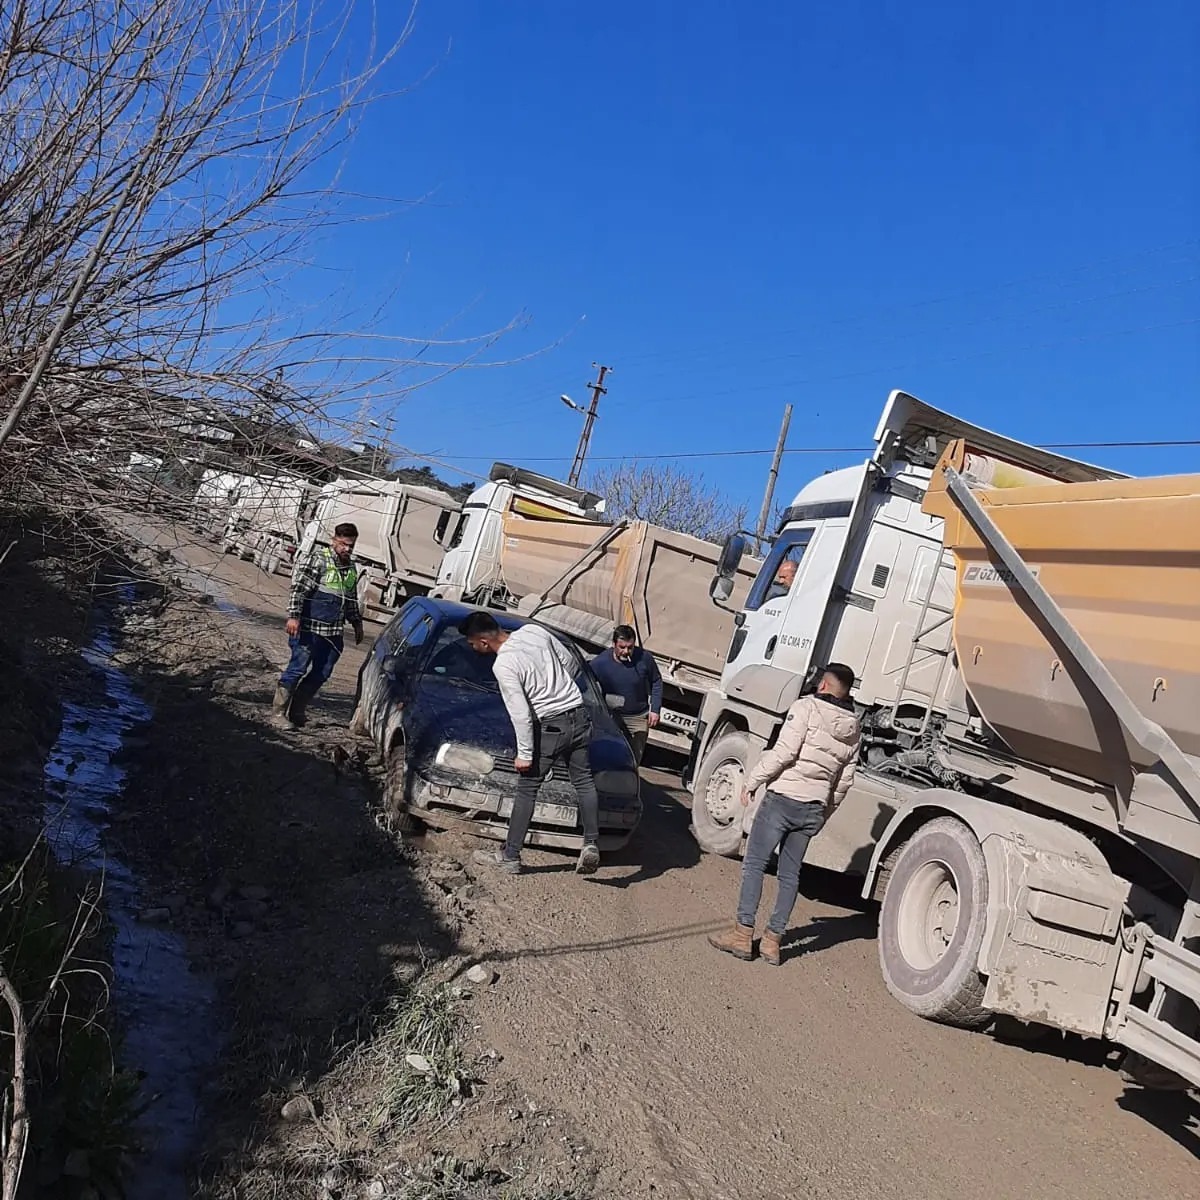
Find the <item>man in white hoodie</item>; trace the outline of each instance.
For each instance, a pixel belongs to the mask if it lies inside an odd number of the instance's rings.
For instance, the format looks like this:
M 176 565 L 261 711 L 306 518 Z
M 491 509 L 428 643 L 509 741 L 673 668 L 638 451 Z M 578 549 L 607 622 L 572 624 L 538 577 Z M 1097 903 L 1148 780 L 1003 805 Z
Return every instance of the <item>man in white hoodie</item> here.
M 853 779 L 859 750 L 860 728 L 850 696 L 854 672 L 842 663 L 826 665 L 814 695 L 801 697 L 791 707 L 775 744 L 764 752 L 748 775 L 741 799 L 744 806 L 761 785 L 769 787 L 756 815 L 746 845 L 736 923 L 729 933 L 707 939 L 717 949 L 747 961 L 753 957 L 753 936 L 765 871 L 775 847 L 779 847 L 777 903 L 760 942 L 760 956 L 772 966 L 781 964 L 780 943 L 798 894 L 800 869 L 810 840 L 821 829 L 829 812 L 844 798 Z
M 476 851 L 474 861 L 508 874 L 520 874 L 522 867 L 520 853 L 533 818 L 540 787 L 555 762 L 562 763 L 576 793 L 584 842 L 575 870 L 580 874 L 593 874 L 599 866 L 598 831 L 599 802 L 589 758 L 592 722 L 575 676 L 582 666 L 550 631 L 531 622 L 511 633 L 501 628 L 490 612 L 474 611 L 460 624 L 460 633 L 475 652 L 495 655 L 493 672 L 515 733 L 516 749 L 513 765 L 519 776 L 505 846 L 496 852 Z

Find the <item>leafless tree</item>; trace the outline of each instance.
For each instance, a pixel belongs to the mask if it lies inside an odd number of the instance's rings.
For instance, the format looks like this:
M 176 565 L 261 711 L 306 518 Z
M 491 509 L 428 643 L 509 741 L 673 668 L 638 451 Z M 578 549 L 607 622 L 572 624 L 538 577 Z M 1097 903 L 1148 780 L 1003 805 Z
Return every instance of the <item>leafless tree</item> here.
M 342 156 L 367 104 L 380 97 L 385 73 L 404 41 L 355 49 L 362 21 L 350 24 L 355 0 L 10 0 L 0 14 L 0 490 L 64 511 L 128 504 L 135 479 L 143 502 L 166 504 L 180 490 L 169 477 L 180 465 L 222 457 L 234 443 L 243 461 L 304 438 L 319 442 L 339 419 L 396 404 L 414 387 L 464 364 L 479 364 L 504 329 L 469 337 L 396 338 L 296 313 L 280 286 L 302 264 L 313 231 L 368 216 L 337 189 Z
M 718 541 L 745 524 L 746 508 L 729 502 L 716 487 L 707 483 L 702 475 L 671 464 L 657 462 L 651 463 L 627 460 L 611 468 L 600 469 L 591 475 L 588 486 L 607 500 L 607 515 L 615 519 L 642 520 L 707 540 Z

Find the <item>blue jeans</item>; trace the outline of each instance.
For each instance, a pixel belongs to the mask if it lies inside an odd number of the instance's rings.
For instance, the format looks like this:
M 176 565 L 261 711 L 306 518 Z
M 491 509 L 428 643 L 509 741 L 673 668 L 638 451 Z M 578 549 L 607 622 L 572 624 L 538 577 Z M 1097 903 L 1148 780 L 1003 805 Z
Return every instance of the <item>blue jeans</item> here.
M 799 873 L 810 840 L 823 826 L 826 815 L 825 806 L 820 802 L 802 802 L 768 791 L 754 818 L 744 857 L 737 920 L 740 925 L 752 927 L 755 923 L 762 892 L 764 874 L 774 848 L 779 845 L 777 880 L 778 891 L 775 909 L 767 925 L 768 930 L 780 936 L 784 933 L 799 891 Z
M 344 648 L 343 638 L 339 636 L 334 638 L 302 631 L 298 636 L 288 638 L 292 655 L 278 682 L 283 688 L 294 689 L 304 678 L 313 695 L 329 678 Z

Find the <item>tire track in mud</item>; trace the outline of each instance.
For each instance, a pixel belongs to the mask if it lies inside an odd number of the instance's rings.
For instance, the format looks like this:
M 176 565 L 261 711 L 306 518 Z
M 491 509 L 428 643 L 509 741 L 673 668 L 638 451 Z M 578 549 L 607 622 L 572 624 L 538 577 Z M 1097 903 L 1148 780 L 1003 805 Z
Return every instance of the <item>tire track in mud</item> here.
M 531 1011 L 540 1006 L 539 1033 L 550 1046 L 561 1045 L 581 1061 L 572 1079 L 551 1081 L 554 1104 L 574 1109 L 600 1148 L 618 1146 L 642 1159 L 642 1194 L 669 1197 L 736 1200 L 736 1193 L 725 1191 L 711 1168 L 700 1140 L 686 1133 L 670 1115 L 669 1095 L 690 1096 L 694 1085 L 679 1070 L 672 1054 L 669 1022 L 648 1013 L 637 997 L 646 995 L 638 967 L 625 945 L 646 946 L 645 937 L 699 935 L 713 926 L 701 924 L 591 943 L 564 939 L 562 925 L 531 917 L 526 895 L 495 899 L 495 910 L 509 930 L 520 929 L 524 946 L 508 960 L 506 1009 Z M 563 998 L 589 996 L 587 1013 L 541 1007 L 538 998 L 556 994 Z M 710 1130 L 714 1137 L 727 1138 L 731 1131 L 726 1121 Z M 606 986 L 597 986 L 598 969 L 610 980 Z M 524 1054 L 519 1040 L 509 1053 L 519 1057 Z M 495 963 L 508 955 L 483 954 Z M 622 896 L 618 902 L 627 911 L 630 903 Z
M 786 963 L 780 970 L 718 956 L 704 944 L 704 935 L 724 922 L 702 919 L 713 894 L 723 895 L 734 872 L 713 861 L 657 887 L 654 881 L 627 889 L 602 866 L 600 875 L 585 883 L 533 854 L 534 870 L 515 880 L 494 881 L 493 902 L 479 912 L 480 956 L 497 964 L 502 980 L 479 1007 L 489 1035 L 499 1041 L 517 1078 L 571 1113 L 614 1171 L 604 1194 L 718 1200 L 737 1197 L 877 1200 L 950 1195 L 967 1200 L 1043 1200 L 1049 1189 L 1065 1200 L 1088 1200 L 1113 1186 L 1140 1194 L 1189 1194 L 1196 1161 L 1162 1132 L 1117 1107 L 1111 1072 L 918 1022 L 882 997 L 869 946 L 848 943 Z M 804 900 L 796 920 L 839 921 L 842 915 Z

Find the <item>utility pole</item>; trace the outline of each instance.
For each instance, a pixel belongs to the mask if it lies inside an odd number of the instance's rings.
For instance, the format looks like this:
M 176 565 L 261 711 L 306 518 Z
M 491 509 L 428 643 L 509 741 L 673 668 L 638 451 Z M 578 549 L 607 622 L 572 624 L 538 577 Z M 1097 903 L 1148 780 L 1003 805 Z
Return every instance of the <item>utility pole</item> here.
M 786 406 L 768 477 L 766 489 L 756 531 L 756 540 L 759 552 L 761 554 L 781 460 L 784 451 L 792 413 L 792 406 L 789 402 Z
M 606 377 L 610 371 L 609 367 L 593 363 L 593 367 L 598 370 L 598 380 L 588 385 L 592 392 L 591 402 L 586 412 L 584 424 L 568 480 L 570 486 L 578 486 L 586 458 L 593 427 L 597 415 L 600 396 L 606 394 L 607 390 L 603 385 Z

